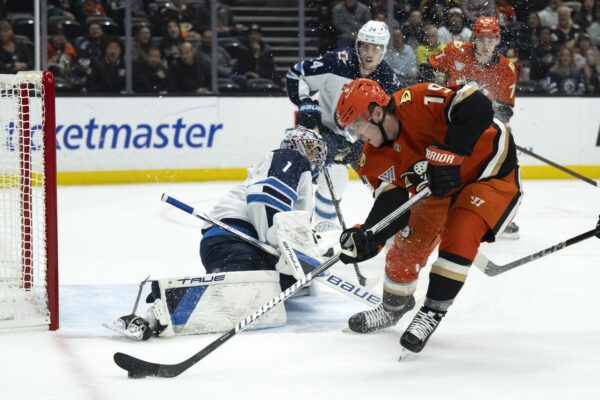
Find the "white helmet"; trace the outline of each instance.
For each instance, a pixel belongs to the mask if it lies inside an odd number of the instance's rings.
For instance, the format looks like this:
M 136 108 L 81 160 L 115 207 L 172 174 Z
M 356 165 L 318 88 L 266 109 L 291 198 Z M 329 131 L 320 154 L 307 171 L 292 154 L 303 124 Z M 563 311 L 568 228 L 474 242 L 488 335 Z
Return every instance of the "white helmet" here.
M 388 27 L 386 23 L 381 21 L 370 20 L 362 26 L 358 32 L 356 42 L 356 50 L 358 55 L 358 42 L 369 43 L 383 46 L 383 50 L 382 57 L 386 54 L 388 44 L 390 40 L 390 35 Z

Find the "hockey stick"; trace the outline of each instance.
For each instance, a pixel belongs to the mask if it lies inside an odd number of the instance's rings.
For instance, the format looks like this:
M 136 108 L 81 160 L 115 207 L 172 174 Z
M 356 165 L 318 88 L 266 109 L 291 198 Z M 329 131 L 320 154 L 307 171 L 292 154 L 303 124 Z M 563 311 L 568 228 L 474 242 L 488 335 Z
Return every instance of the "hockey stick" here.
M 539 160 L 568 174 L 585 182 L 597 187 L 599 186 L 597 182 L 578 173 L 572 170 L 560 165 L 537 154 L 523 147 L 516 145 L 516 148 L 520 151 Z
M 527 263 L 531 262 L 589 238 L 595 236 L 600 238 L 600 220 L 596 228 L 576 236 L 535 253 L 529 255 L 504 265 L 499 265 L 494 263 L 481 253 L 478 253 L 474 261 L 475 266 L 481 270 L 487 275 L 492 277 L 503 273 Z
M 321 170 L 324 176 L 328 187 L 337 216 L 343 230 L 347 228 L 343 217 L 338 199 L 337 199 L 333 185 L 327 166 L 326 166 Z M 357 263 L 353 264 L 358 281 L 361 286 L 367 286 L 367 279 L 361 272 Z
M 241 321 L 233 328 L 218 338 L 189 358 L 177 364 L 161 364 L 144 361 L 126 354 L 118 352 L 114 354 L 114 360 L 117 365 L 128 372 L 128 378 L 141 378 L 149 376 L 162 377 L 176 377 L 194 365 L 234 336 L 249 326 L 267 312 L 294 294 L 297 290 L 328 269 L 339 260 L 339 252 L 324 263 L 288 288 L 252 314 Z M 413 205 L 431 194 L 429 188 L 425 188 L 418 193 L 371 228 L 372 233 L 376 233 L 383 229 L 410 209 Z
M 208 215 L 172 197 L 163 194 L 161 200 L 208 223 L 218 226 L 250 244 L 255 246 L 267 253 L 275 257 L 280 257 L 280 250 L 253 237 L 221 221 L 214 219 Z M 329 287 L 351 298 L 371 307 L 376 306 L 381 302 L 380 296 L 370 292 L 354 283 L 350 282 L 335 274 L 331 274 L 326 277 L 316 276 L 316 281 Z M 312 269 L 316 267 L 306 262 Z M 294 266 L 298 269 L 302 267 L 299 265 Z M 301 258 L 302 254 L 298 252 Z M 297 258 L 293 256 L 292 260 Z

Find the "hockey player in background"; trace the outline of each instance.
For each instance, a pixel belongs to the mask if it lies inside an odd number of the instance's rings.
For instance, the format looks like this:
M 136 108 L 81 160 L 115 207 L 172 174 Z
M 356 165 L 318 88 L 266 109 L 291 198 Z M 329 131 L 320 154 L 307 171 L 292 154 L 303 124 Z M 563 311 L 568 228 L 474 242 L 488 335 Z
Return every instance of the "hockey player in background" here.
M 310 228 L 313 209 L 313 185 L 324 165 L 327 154 L 327 145 L 317 131 L 300 127 L 286 131 L 281 148 L 268 153 L 260 163 L 248 169 L 248 177 L 243 183 L 233 188 L 222 197 L 208 214 L 213 218 L 254 238 L 280 248 L 281 257 L 278 259 L 221 227 L 207 223 L 203 228 L 200 246 L 200 256 L 206 275 L 152 281 L 152 292 L 146 302 L 153 304 L 143 317 L 133 314 L 122 317 L 111 326 L 104 325 L 135 340 L 145 340 L 155 334 L 161 337 L 199 333 L 222 332 L 232 328 L 235 324 L 304 276 L 304 272 L 296 268 L 282 247 L 282 235 L 286 234 L 283 223 L 292 220 L 296 235 L 301 230 L 308 239 L 303 241 L 301 251 L 309 257 L 318 258 L 321 250 L 314 241 Z M 285 309 L 282 304 L 267 314 L 256 324 L 266 326 L 277 326 L 286 323 Z
M 481 16 L 473 23 L 472 42 L 462 42 L 458 41 L 450 42 L 442 52 L 428 57 L 428 63 L 420 65 L 418 82 L 436 82 L 434 71 L 443 72 L 445 85 L 462 85 L 468 83 L 476 87 L 492 100 L 496 118 L 503 122 L 510 130 L 509 121 L 513 114 L 517 76 L 515 65 L 498 51 L 498 46 L 500 42 L 500 25 L 495 17 Z M 509 239 L 519 239 L 519 227 L 513 222 L 507 228 L 503 237 Z
M 493 117 L 492 102 L 481 92 L 471 85 L 442 87 L 432 83 L 423 83 L 407 87 L 389 97 L 375 81 L 358 79 L 345 86 L 337 106 L 338 123 L 366 144 L 357 171 L 370 182 L 374 190 L 374 204 L 365 222 L 343 232 L 339 239 L 343 250 L 340 259 L 345 263 L 361 262 L 377 255 L 389 237 L 395 236 L 393 243 L 387 252 L 382 304 L 374 309 L 353 315 L 348 321 L 351 331 L 366 333 L 395 325 L 403 315 L 415 306 L 414 294 L 420 269 L 425 267 L 428 257 L 439 242 L 439 253 L 431 269 L 425 303 L 401 337 L 402 347 L 414 352 L 420 352 L 452 304 L 463 285 L 481 242 L 491 242 L 501 234 L 516 212 L 522 196 L 514 140 L 504 124 Z M 409 198 L 409 193 L 415 193 L 428 185 L 434 195 L 410 210 L 411 214 L 376 236 L 366 231 Z
M 329 52 L 316 59 L 301 61 L 294 65 L 288 72 L 286 78 L 287 93 L 291 101 L 298 106 L 297 124 L 310 129 L 318 129 L 327 143 L 328 149 L 327 165 L 339 202 L 348 182 L 347 164 L 356 169 L 358 157 L 362 150 L 362 142 L 354 143 L 335 122 L 335 107 L 343 85 L 356 78 L 365 77 L 377 81 L 386 92 L 390 94 L 400 89 L 399 82 L 391 67 L 383 60 L 391 36 L 384 22 L 371 20 L 361 27 L 357 35 L 355 48 L 344 48 Z M 321 176 L 318 181 L 315 204 L 315 220 L 320 221 L 328 221 L 332 223 L 337 222 L 335 207 L 325 178 Z

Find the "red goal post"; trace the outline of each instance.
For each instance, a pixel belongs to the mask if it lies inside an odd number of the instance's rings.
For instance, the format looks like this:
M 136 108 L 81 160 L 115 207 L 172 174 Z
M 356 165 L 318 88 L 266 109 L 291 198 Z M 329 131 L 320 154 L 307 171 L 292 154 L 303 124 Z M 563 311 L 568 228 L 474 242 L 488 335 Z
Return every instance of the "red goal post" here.
M 26 328 L 45 325 L 53 331 L 59 328 L 56 181 L 55 100 L 53 75 L 49 72 L 30 71 L 11 75 L 0 75 L 0 328 Z

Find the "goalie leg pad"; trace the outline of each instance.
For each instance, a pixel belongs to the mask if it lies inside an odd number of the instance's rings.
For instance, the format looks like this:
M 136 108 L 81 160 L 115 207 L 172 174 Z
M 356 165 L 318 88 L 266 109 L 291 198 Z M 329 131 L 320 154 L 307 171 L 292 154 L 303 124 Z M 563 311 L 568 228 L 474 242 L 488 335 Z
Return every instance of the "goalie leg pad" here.
M 275 271 L 244 271 L 210 274 L 194 277 L 175 278 L 158 280 L 157 283 L 161 297 L 154 300 L 152 311 L 160 324 L 167 327 L 160 332 L 159 337 L 196 334 L 224 332 L 231 329 L 240 321 L 255 311 L 281 292 L 279 281 L 279 274 Z M 288 321 L 283 303 L 276 306 L 255 323 L 253 327 L 260 328 L 271 327 L 284 325 Z

